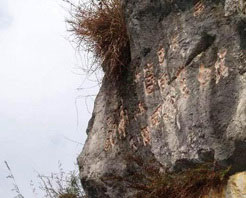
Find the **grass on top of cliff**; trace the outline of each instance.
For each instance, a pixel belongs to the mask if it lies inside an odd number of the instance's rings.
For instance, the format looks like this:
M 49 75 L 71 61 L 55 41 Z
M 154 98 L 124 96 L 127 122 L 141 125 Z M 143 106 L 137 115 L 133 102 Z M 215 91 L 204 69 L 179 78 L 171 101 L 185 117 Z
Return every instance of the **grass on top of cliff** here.
M 141 183 L 136 183 L 131 186 L 139 191 L 136 196 L 136 198 L 197 198 L 202 197 L 209 194 L 210 191 L 213 190 L 219 193 L 225 185 L 229 177 L 228 174 L 230 168 L 221 168 L 215 169 L 212 164 L 205 164 L 201 165 L 198 165 L 194 168 L 189 169 L 176 173 L 160 173 L 158 169 L 153 169 L 147 170 Z
M 72 32 L 75 37 L 75 42 L 80 49 L 81 47 L 89 52 L 92 52 L 94 56 L 94 64 L 89 69 L 90 73 L 94 71 L 99 67 L 96 66 L 100 64 L 106 76 L 110 78 L 116 78 L 120 75 L 123 68 L 129 64 L 130 60 L 130 49 L 129 38 L 127 33 L 126 24 L 124 18 L 123 9 L 121 4 L 121 0 L 89 0 L 85 3 L 80 3 L 77 5 L 71 3 L 70 0 L 63 0 L 71 5 L 71 18 L 67 21 L 69 25 L 69 31 Z

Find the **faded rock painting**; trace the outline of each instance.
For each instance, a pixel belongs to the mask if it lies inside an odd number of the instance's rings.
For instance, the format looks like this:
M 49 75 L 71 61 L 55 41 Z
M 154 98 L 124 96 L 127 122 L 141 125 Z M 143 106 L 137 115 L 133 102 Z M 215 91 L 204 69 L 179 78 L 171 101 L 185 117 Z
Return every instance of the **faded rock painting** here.
M 157 127 L 160 123 L 162 115 L 162 107 L 160 104 L 151 116 L 150 119 L 151 127 Z
M 125 138 L 126 136 L 126 125 L 128 121 L 128 119 L 127 112 L 125 112 L 122 105 L 121 104 L 120 111 L 120 121 L 118 127 L 118 131 L 120 139 L 121 138 Z
M 150 131 L 148 126 L 142 129 L 141 130 L 141 134 L 144 146 L 150 145 L 151 143 L 151 136 Z
M 221 78 L 227 77 L 229 74 L 228 66 L 227 68 L 225 65 L 225 58 L 227 53 L 227 49 L 222 49 L 224 50 L 220 50 L 218 54 L 218 58 L 216 64 L 215 62 L 216 75 L 215 73 L 216 77 L 216 84 L 218 84 Z
M 115 119 L 115 117 L 110 117 L 112 116 L 107 117 L 106 122 L 107 129 L 108 129 L 106 138 L 105 143 L 104 150 L 107 151 L 108 151 L 114 147 L 118 140 L 118 139 L 122 139 L 126 137 L 126 128 L 128 121 L 128 117 L 126 109 L 125 111 L 124 109 L 122 105 L 121 105 L 119 109 L 120 109 L 120 119 L 117 125 L 117 121 Z M 118 131 L 118 136 L 117 134 Z
M 153 66 L 154 67 L 153 63 L 149 64 L 147 64 L 147 65 L 144 69 L 144 84 L 145 94 L 148 95 L 152 94 L 154 92 L 155 88 L 155 83 L 154 70 Z
M 205 8 L 204 1 L 202 0 L 198 2 L 197 2 L 194 7 L 193 16 L 197 17 L 198 16 L 202 14 Z
M 179 35 L 177 34 L 178 35 L 174 35 L 171 39 L 170 49 L 174 52 L 176 52 L 178 50 L 179 46 L 179 42 L 178 41 Z
M 161 48 L 157 53 L 159 61 L 160 66 L 165 66 L 166 65 L 165 62 L 166 64 L 165 57 L 165 49 L 163 48 Z
M 178 83 L 180 91 L 184 98 L 186 98 L 190 95 L 190 91 L 188 87 L 187 82 L 186 69 L 183 69 L 179 74 L 178 79 Z
M 116 122 L 113 117 L 110 117 L 110 116 L 106 119 L 106 123 L 107 129 L 108 129 L 105 143 L 104 148 L 105 151 L 108 151 L 113 148 L 116 142 L 117 126 Z
M 211 74 L 212 72 L 210 68 L 206 68 L 204 64 L 201 64 L 199 68 L 199 73 L 197 77 L 198 82 L 199 80 L 200 86 L 202 89 L 203 87 L 208 85 L 210 82 L 211 78 Z

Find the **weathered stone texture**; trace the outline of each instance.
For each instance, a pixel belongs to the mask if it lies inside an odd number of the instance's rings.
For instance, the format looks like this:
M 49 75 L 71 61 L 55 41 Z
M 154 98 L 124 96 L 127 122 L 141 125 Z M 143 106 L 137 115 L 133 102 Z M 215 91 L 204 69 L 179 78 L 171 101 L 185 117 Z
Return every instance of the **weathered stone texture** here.
M 208 196 L 204 196 L 203 198 L 245 198 L 246 196 L 246 172 L 240 172 L 242 173 L 238 173 L 230 177 L 230 178 L 227 185 L 223 188 L 223 190 L 219 192 L 213 191 L 210 192 Z
M 133 162 L 126 159 L 127 155 L 139 155 L 145 160 L 152 160 L 158 163 L 163 167 L 168 167 L 173 170 L 178 170 L 195 163 L 210 161 L 216 161 L 221 165 L 232 165 L 232 173 L 246 170 L 246 23 L 242 17 L 236 14 L 226 14 L 225 6 L 229 6 L 222 0 L 203 0 L 199 1 L 187 0 L 124 0 L 123 4 L 130 38 L 132 62 L 116 83 L 105 78 L 96 100 L 92 119 L 88 128 L 88 137 L 83 150 L 78 159 L 80 167 L 80 173 L 83 185 L 90 198 L 117 198 L 132 197 L 134 191 L 128 187 L 124 181 L 111 178 L 127 178 L 135 169 L 131 167 Z

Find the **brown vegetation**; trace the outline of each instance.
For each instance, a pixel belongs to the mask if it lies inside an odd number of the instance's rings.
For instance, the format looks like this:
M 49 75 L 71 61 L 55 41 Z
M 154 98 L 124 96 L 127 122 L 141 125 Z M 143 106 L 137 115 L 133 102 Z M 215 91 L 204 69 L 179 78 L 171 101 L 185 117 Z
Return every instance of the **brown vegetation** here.
M 137 183 L 130 186 L 140 191 L 136 194 L 136 198 L 194 198 L 198 198 L 208 194 L 212 190 L 220 192 L 225 185 L 228 179 L 229 168 L 221 168 L 216 171 L 212 164 L 205 164 L 201 165 L 197 165 L 195 168 L 188 169 L 178 173 L 160 173 L 158 169 L 151 168 L 147 170 L 145 175 L 142 175 L 143 179 L 141 184 Z
M 167 169 L 154 159 L 145 161 L 140 156 L 127 155 L 125 159 L 128 162 L 130 162 L 129 166 L 130 172 L 126 175 L 124 177 L 116 175 L 112 175 L 103 178 L 103 182 L 117 182 L 124 183 L 131 189 L 136 191 L 134 198 L 201 198 L 207 195 L 211 192 L 216 193 L 221 193 L 223 189 L 227 183 L 229 176 L 230 167 L 222 167 L 213 162 L 209 162 L 200 164 L 193 164 L 191 168 L 187 168 L 181 171 L 177 172 L 171 171 Z
M 121 1 L 119 0 L 101 0 L 96 2 L 93 0 L 89 0 L 89 3 L 82 3 L 78 5 L 71 4 L 72 8 L 71 14 L 72 18 L 67 22 L 70 26 L 69 32 L 70 30 L 75 36 L 75 40 L 79 47 L 82 47 L 88 51 L 94 53 L 95 63 L 100 63 L 106 76 L 115 78 L 120 75 L 122 69 L 128 65 L 130 61 L 130 51 L 129 40 L 128 36 L 122 8 Z M 89 68 L 92 70 L 96 69 L 95 68 Z

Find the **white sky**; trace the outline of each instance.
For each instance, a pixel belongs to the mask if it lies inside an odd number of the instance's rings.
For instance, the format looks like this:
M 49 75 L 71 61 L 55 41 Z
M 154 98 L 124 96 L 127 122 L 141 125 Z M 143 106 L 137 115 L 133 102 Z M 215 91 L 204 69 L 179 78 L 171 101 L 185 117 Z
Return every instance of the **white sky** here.
M 0 0 L 0 197 L 5 198 L 11 198 L 15 196 L 15 193 L 11 192 L 12 184 L 10 180 L 6 179 L 8 172 L 3 163 L 5 159 L 11 167 L 21 191 L 28 198 L 34 197 L 31 193 L 30 180 L 37 180 L 35 171 L 46 174 L 58 171 L 58 161 L 60 160 L 65 170 L 73 170 L 77 155 L 82 149 L 82 145 L 77 144 L 68 140 L 69 139 L 84 143 L 86 136 L 85 132 L 90 115 L 85 104 L 85 98 L 78 99 L 79 125 L 77 125 L 77 118 L 75 102 L 76 98 L 82 95 L 94 94 L 98 92 L 98 87 L 78 91 L 77 87 L 90 87 L 96 85 L 92 81 L 85 80 L 85 76 L 74 74 L 78 72 L 77 66 L 88 62 L 81 61 L 67 39 L 64 38 L 68 36 L 65 23 L 66 10 L 60 5 L 63 5 L 61 0 Z M 89 109 L 92 110 L 93 104 L 93 99 L 87 100 Z

